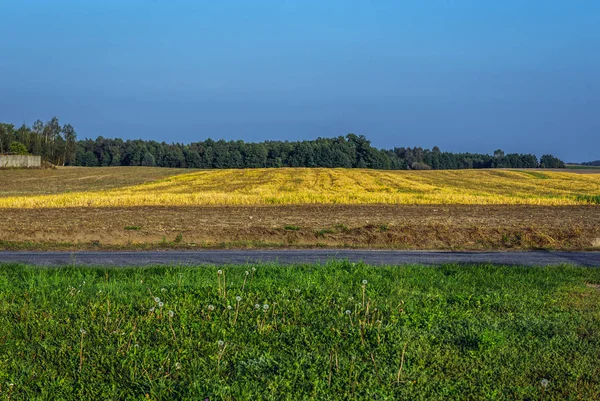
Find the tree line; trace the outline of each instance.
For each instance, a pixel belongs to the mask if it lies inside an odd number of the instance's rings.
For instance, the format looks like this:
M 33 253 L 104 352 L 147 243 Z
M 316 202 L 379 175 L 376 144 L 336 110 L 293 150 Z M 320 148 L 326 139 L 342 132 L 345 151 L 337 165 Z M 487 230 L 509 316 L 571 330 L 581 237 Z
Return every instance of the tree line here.
M 596 161 L 585 162 L 581 163 L 582 165 L 591 166 L 600 166 L 600 160 L 596 160 Z
M 39 155 L 44 160 L 56 165 L 75 165 L 78 146 L 77 138 L 75 130 L 70 124 L 60 125 L 58 119 L 55 117 L 45 123 L 40 120 L 35 121 L 33 126 L 29 127 L 24 124 L 18 128 L 11 124 L 0 123 L 0 154 L 6 153 L 11 154 L 26 154 Z
M 44 123 L 37 120 L 31 128 L 24 125 L 16 129 L 12 124 L 0 124 L 0 153 L 8 153 L 18 148 L 31 154 L 41 155 L 43 159 L 57 165 L 96 166 L 150 166 L 184 168 L 222 169 L 226 168 L 331 167 L 385 169 L 389 170 L 406 169 L 422 170 L 431 169 L 514 168 L 565 168 L 564 162 L 551 155 L 545 155 L 538 159 L 534 154 L 506 154 L 501 150 L 496 150 L 493 154 L 459 153 L 443 152 L 436 146 L 430 150 L 419 147 L 396 147 L 392 149 L 376 149 L 365 136 L 352 134 L 331 138 L 319 138 L 315 140 L 293 141 L 268 141 L 257 143 L 247 143 L 243 141 L 207 140 L 186 144 L 139 140 L 108 139 L 101 136 L 95 139 L 77 140 L 76 132 L 70 124 L 60 125 L 56 117 Z

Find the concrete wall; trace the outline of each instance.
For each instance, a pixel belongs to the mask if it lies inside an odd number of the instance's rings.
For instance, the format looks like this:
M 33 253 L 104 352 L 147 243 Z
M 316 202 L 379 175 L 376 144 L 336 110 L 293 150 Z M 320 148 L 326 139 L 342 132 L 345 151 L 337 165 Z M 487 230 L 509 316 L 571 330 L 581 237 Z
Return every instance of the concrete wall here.
M 41 156 L 17 155 L 0 155 L 0 168 L 5 168 L 28 167 L 41 167 Z

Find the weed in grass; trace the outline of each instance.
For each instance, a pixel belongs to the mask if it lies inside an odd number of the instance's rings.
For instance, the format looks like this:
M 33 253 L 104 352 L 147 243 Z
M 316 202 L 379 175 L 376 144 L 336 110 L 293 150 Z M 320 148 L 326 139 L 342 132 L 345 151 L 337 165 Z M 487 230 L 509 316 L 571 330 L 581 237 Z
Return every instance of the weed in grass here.
M 183 237 L 182 233 L 180 233 L 175 237 L 174 242 L 176 244 L 180 244 L 182 241 Z
M 342 224 L 337 224 L 333 227 L 336 229 L 341 232 L 346 233 L 350 231 L 350 230 L 346 225 Z
M 125 226 L 124 229 L 128 231 L 137 231 L 141 230 L 141 226 L 136 226 L 130 225 L 132 226 Z
M 330 229 L 321 229 L 315 231 L 315 236 L 318 238 L 324 238 L 326 234 L 330 234 L 334 233 L 334 231 Z
M 285 230 L 292 231 L 296 231 L 300 230 L 300 227 L 295 225 L 285 225 L 284 228 Z

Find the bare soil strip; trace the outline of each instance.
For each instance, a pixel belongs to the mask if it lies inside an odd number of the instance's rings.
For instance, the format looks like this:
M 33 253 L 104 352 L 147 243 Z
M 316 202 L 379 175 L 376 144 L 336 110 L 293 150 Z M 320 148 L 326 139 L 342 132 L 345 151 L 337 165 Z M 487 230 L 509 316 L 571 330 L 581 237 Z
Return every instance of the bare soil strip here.
M 363 248 L 470 250 L 496 249 L 500 250 L 523 249 L 600 250 L 600 209 L 596 206 L 567 206 L 427 205 L 304 205 L 299 206 L 225 207 L 142 207 L 120 208 L 16 209 L 0 209 L 0 249 L 133 249 L 198 248 L 340 247 Z

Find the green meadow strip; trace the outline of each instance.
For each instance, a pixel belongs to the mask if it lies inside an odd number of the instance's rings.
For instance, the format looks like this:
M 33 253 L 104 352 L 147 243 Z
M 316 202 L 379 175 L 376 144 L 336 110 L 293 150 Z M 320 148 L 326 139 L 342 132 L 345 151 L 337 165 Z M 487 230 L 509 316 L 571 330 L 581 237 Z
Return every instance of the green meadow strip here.
M 471 265 L 379 267 L 333 261 L 323 265 L 279 266 L 275 264 L 216 267 L 83 268 L 79 267 L 41 268 L 12 264 L 0 266 L 0 399 L 25 400 L 62 399 L 177 400 L 290 400 L 407 399 L 411 400 L 474 399 L 591 400 L 600 398 L 600 269 L 568 267 L 536 268 Z

